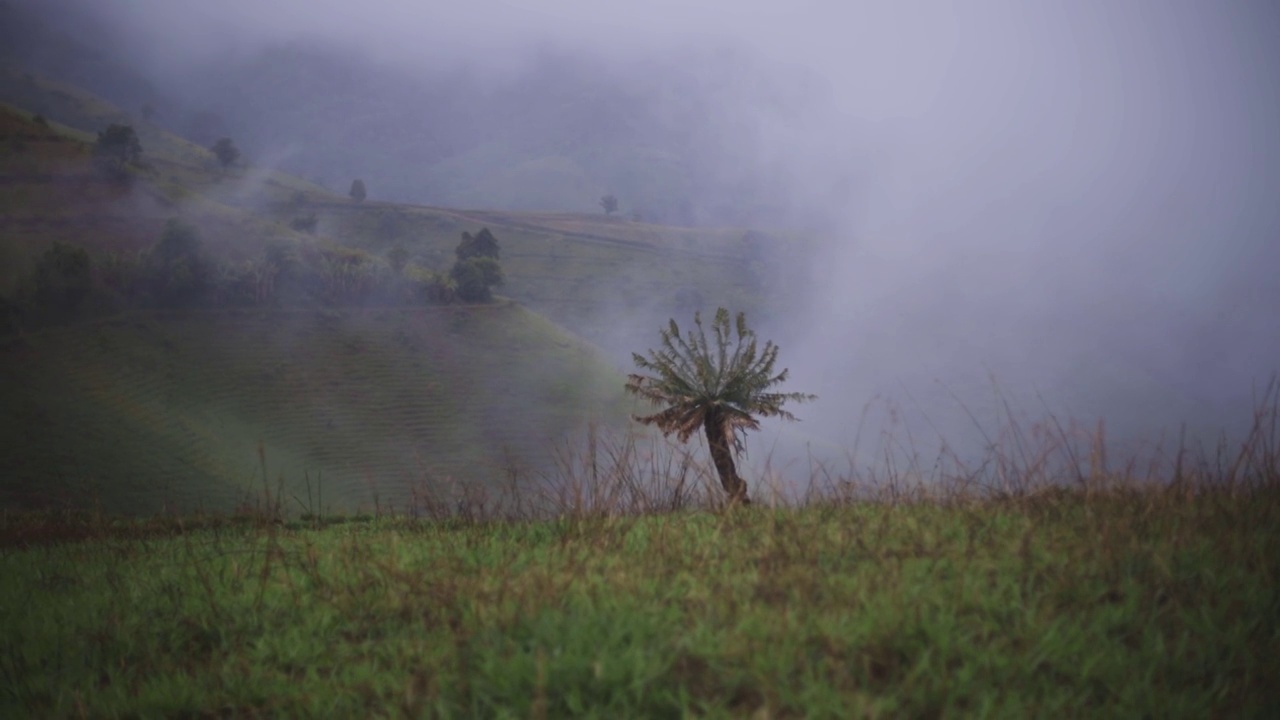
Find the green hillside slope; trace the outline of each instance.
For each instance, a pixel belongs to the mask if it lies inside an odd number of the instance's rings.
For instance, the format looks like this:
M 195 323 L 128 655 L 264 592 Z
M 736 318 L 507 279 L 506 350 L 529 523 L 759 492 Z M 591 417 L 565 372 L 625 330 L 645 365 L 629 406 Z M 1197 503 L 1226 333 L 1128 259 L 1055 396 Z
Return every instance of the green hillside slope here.
M 405 250 L 409 261 L 438 271 L 448 270 L 461 232 L 490 228 L 502 243 L 506 284 L 499 290 L 596 343 L 614 348 L 621 315 L 629 328 L 650 328 L 672 316 L 688 317 L 695 309 L 727 305 L 759 317 L 764 308 L 782 308 L 799 283 L 788 277 L 788 259 L 806 256 L 801 239 L 750 233 L 741 228 L 690 228 L 663 226 L 601 214 L 527 213 L 451 209 L 378 202 L 378 178 L 366 178 L 372 198 L 361 204 L 290 176 L 249 165 L 224 173 L 208 151 L 135 118 L 88 93 L 12 70 L 0 71 L 0 98 L 19 103 L 21 111 L 0 111 L 0 140 L 14 147 L 0 159 L 0 236 L 11 274 L 54 241 L 101 249 L 140 251 L 156 242 L 168 217 L 179 217 L 199 228 L 208 252 L 231 263 L 260 258 L 268 246 L 308 244 L 353 246 L 383 257 Z M 128 122 L 137 127 L 149 168 L 140 172 L 130 188 L 115 187 L 92 178 L 88 141 L 109 122 Z M 43 111 L 54 127 L 34 127 L 30 113 Z M 297 230 L 302 220 L 314 220 L 313 231 Z M 13 292 L 13 280 L 0 284 L 0 293 Z
M 151 152 L 151 146 L 144 145 L 146 168 L 134 170 L 134 180 L 127 184 L 107 182 L 93 171 L 90 134 L 18 109 L 0 106 L 0 237 L 0 294 L 14 294 L 21 276 L 39 253 L 57 242 L 85 247 L 97 253 L 142 251 L 156 242 L 169 218 L 180 218 L 199 229 L 207 250 L 220 260 L 234 262 L 258 256 L 271 243 L 301 241 L 303 235 L 236 202 L 234 179 L 221 177 L 210 168 Z M 295 194 L 307 185 L 283 175 L 259 182 L 260 193 Z M 174 146 L 197 154 L 205 152 L 169 136 Z
M 397 247 L 407 250 L 410 261 L 444 272 L 452 262 L 460 233 L 487 227 L 500 239 L 506 281 L 500 293 L 523 303 L 588 339 L 605 344 L 621 315 L 650 331 L 671 316 L 689 317 L 695 309 L 724 305 L 745 310 L 754 316 L 767 304 L 779 305 L 776 295 L 765 295 L 761 275 L 781 268 L 765 266 L 749 253 L 743 241 L 744 231 L 736 229 L 691 229 L 660 226 L 598 216 L 458 210 L 384 203 L 315 199 L 300 207 L 278 207 L 262 210 L 283 225 L 299 213 L 317 217 L 319 234 L 385 257 Z
M 257 447 L 262 443 L 271 487 L 282 479 L 287 493 L 305 497 L 305 479 L 322 484 L 326 507 L 406 507 L 414 487 L 443 493 L 448 487 L 495 482 L 515 471 L 529 476 L 545 465 L 555 444 L 595 419 L 625 418 L 620 376 L 589 347 L 517 305 L 354 311 L 184 312 L 144 313 L 11 339 L 0 351 L 0 385 L 7 389 L 0 404 L 0 506 L 98 502 L 111 511 L 148 512 L 168 506 L 226 508 L 263 488 Z
M 280 296 L 255 307 L 212 306 L 170 311 L 110 293 L 90 295 L 76 319 L 0 328 L 0 506 L 97 503 L 113 511 L 147 513 L 167 506 L 225 508 L 262 493 L 264 452 L 268 487 L 283 481 L 286 499 L 323 485 L 326 509 L 408 505 L 417 489 L 439 493 L 539 473 L 560 441 L 574 437 L 590 422 L 626 420 L 618 357 L 642 347 L 662 320 L 721 303 L 751 312 L 762 304 L 760 268 L 788 240 L 765 252 L 740 229 L 679 229 L 600 215 L 501 212 L 398 205 L 371 199 L 361 203 L 251 164 L 224 171 L 205 150 L 144 123 L 137 124 L 146 162 L 130 169 L 130 182 L 113 183 L 94 171 L 91 144 L 106 123 L 138 121 L 84 92 L 13 73 L 3 79 L 29 105 L 0 111 L 0 301 L 27 303 L 37 258 L 56 242 L 82 247 L 93 257 L 95 284 L 113 261 L 153 249 L 170 219 L 179 218 L 197 230 L 209 259 L 223 268 L 261 259 L 273 248 L 299 253 L 343 246 L 385 269 L 393 259 L 447 272 L 461 233 L 489 227 L 501 242 L 504 301 L 483 306 L 363 306 L 308 296 Z

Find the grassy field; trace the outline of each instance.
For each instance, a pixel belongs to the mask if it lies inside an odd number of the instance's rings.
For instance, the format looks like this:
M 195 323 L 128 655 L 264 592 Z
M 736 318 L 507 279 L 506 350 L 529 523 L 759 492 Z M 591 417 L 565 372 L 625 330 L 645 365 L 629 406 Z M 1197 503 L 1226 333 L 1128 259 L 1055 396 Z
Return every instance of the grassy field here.
M 305 484 L 325 484 L 325 502 L 334 510 L 381 505 L 405 510 L 417 485 L 488 483 L 514 472 L 532 473 L 548 465 L 553 444 L 585 430 L 586 423 L 625 419 L 621 375 L 591 347 L 544 319 L 512 303 L 488 306 L 351 310 L 138 312 L 11 339 L 0 348 L 0 505 L 29 507 L 68 502 L 82 507 L 101 502 L 105 511 L 147 514 L 166 507 L 228 511 L 246 495 L 258 494 L 265 471 L 272 486 L 282 482 L 289 493 L 305 496 Z
M 1002 498 L 809 503 L 802 507 L 716 509 L 694 501 L 680 511 L 645 515 L 569 512 L 550 520 L 364 518 L 273 524 L 256 519 L 191 517 L 128 522 L 80 514 L 0 515 L 0 630 L 0 713 L 8 717 L 730 717 L 1273 717 L 1280 708 L 1280 484 L 1274 475 L 1212 490 L 1190 486 L 1028 492 Z

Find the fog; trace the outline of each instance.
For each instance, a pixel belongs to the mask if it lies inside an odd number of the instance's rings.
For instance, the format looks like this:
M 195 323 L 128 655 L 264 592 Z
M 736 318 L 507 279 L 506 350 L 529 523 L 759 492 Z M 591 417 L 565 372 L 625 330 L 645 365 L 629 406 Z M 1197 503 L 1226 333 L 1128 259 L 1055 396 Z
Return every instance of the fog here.
M 631 93 L 627 112 L 651 118 L 665 142 L 684 129 L 700 151 L 697 185 L 706 198 L 757 193 L 771 208 L 755 215 L 739 206 L 693 220 L 792 228 L 814 240 L 798 305 L 760 330 L 782 345 L 781 363 L 792 367 L 791 389 L 819 394 L 819 402 L 796 409 L 805 423 L 782 437 L 845 448 L 866 403 L 890 396 L 903 405 L 915 430 L 975 441 L 972 419 L 994 422 L 997 393 L 1019 412 L 1107 420 L 1122 439 L 1179 425 L 1238 431 L 1250 412 L 1251 393 L 1280 368 L 1280 49 L 1280 13 L 1267 2 L 995 2 L 739 3 L 693 0 L 640 3 L 488 1 L 449 4 L 409 2 L 135 0 L 92 4 L 98 20 L 160 86 L 202 93 L 189 79 L 287 44 L 322 42 L 401 76 L 446 77 L 491 88 L 527 81 L 538 62 L 583 68 L 585 84 Z M 482 200 L 408 176 L 391 199 L 462 203 Z M 396 105 L 370 90 L 362 114 L 448 113 L 443 96 Z M 440 130 L 364 118 L 370 128 L 405 138 Z M 405 157 L 435 157 L 459 141 L 440 136 Z M 583 113 L 607 118 L 612 108 L 588 101 Z M 509 131 L 497 121 L 468 127 L 474 133 Z M 657 326 L 624 350 L 653 346 Z M 292 153 L 266 137 L 258 152 Z M 639 327 L 646 318 L 616 318 L 613 327 Z M 334 108 L 334 123 L 355 115 L 345 106 Z M 775 426 L 757 441 L 776 449 Z

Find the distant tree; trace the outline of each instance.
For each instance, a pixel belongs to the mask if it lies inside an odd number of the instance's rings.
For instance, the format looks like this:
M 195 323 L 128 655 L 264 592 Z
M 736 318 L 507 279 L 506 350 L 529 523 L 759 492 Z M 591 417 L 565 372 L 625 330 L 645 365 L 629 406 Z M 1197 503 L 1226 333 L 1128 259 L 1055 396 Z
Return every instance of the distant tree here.
M 241 153 L 230 138 L 222 137 L 215 142 L 211 148 L 212 151 L 223 168 L 227 168 L 235 164 L 241 158 Z
M 85 248 L 56 242 L 40 256 L 35 266 L 34 289 L 35 300 L 40 308 L 62 314 L 74 312 L 81 304 L 92 288 L 92 262 Z
M 601 198 L 599 203 L 607 215 L 611 215 L 619 209 L 618 199 L 613 194 L 607 194 Z
M 355 179 L 352 182 L 349 192 L 350 197 L 357 202 L 363 202 L 367 197 L 367 193 L 365 183 L 360 179 Z
M 728 310 L 719 307 L 712 325 L 715 347 L 710 345 L 699 314 L 693 316 L 696 329 L 683 338 L 674 319 L 661 332 L 661 349 L 649 351 L 648 357 L 633 353 L 634 364 L 647 374 L 629 374 L 625 387 L 627 391 L 664 408 L 650 416 L 633 416 L 636 421 L 657 427 L 665 436 L 674 432 L 682 443 L 701 429 L 705 434 L 713 461 L 723 487 L 733 502 L 749 503 L 746 483 L 737 473 L 733 456 L 744 449 L 737 433 L 760 428 L 757 418 L 775 416 L 790 420 L 797 419 L 782 407 L 788 402 L 803 402 L 815 399 L 815 395 L 770 392 L 771 388 L 787 380 L 788 370 L 773 374 L 779 348 L 769 340 L 759 353 L 755 333 L 747 327 L 744 313 L 739 313 L 734 327 Z
M 161 305 L 171 306 L 191 304 L 200 300 L 208 288 L 211 277 L 211 269 L 202 254 L 202 241 L 196 228 L 178 219 L 169 219 L 160 239 L 147 255 L 147 281 L 154 300 Z
M 32 119 L 33 123 L 41 127 L 48 128 L 49 124 L 48 120 L 41 114 L 35 114 Z
M 462 233 L 461 240 L 455 251 L 458 260 L 465 260 L 477 257 L 487 257 L 496 261 L 500 259 L 500 249 L 498 240 L 487 228 L 483 228 L 474 236 L 465 231 Z
M 107 178 L 120 183 L 128 180 L 127 166 L 138 164 L 142 159 L 143 150 L 135 131 L 130 125 L 112 124 L 99 133 L 94 146 L 93 154 L 95 165 Z
M 492 298 L 492 286 L 503 284 L 504 276 L 499 262 L 500 250 L 498 239 L 486 228 L 482 228 L 475 236 L 464 231 L 460 242 L 455 251 L 457 259 L 450 272 L 450 277 L 455 284 L 457 297 L 465 302 L 489 302 Z
M 156 114 L 155 108 L 149 103 L 145 103 L 141 109 L 142 118 L 147 122 L 151 122 Z
M 466 302 L 488 302 L 492 300 L 492 286 L 501 285 L 504 279 L 500 265 L 496 260 L 486 257 L 476 257 L 456 262 L 450 272 L 450 277 L 454 281 L 458 298 Z

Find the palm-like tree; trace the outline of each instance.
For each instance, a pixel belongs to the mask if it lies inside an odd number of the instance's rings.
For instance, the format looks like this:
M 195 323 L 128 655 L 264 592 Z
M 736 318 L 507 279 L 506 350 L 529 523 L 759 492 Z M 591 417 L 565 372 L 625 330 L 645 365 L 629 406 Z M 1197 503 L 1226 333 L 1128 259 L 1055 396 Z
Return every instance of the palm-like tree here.
M 745 313 L 739 313 L 732 325 L 729 311 L 719 307 L 712 324 L 714 347 L 709 342 L 699 313 L 694 318 L 696 328 L 683 337 L 674 319 L 661 332 L 662 348 L 649 351 L 649 357 L 633 354 L 634 363 L 649 374 L 629 374 L 626 390 L 666 408 L 652 415 L 634 417 L 639 422 L 658 427 L 666 436 L 675 433 L 683 443 L 700 428 L 704 430 L 714 464 L 724 489 L 733 502 L 749 503 L 746 483 L 737 473 L 733 455 L 744 448 L 739 433 L 760 428 L 757 417 L 777 417 L 796 421 L 795 415 L 783 409 L 784 403 L 812 401 L 816 396 L 800 393 L 777 393 L 769 390 L 787 379 L 788 370 L 773 374 L 779 348 L 769 340 L 759 352 L 755 333 L 747 327 Z

